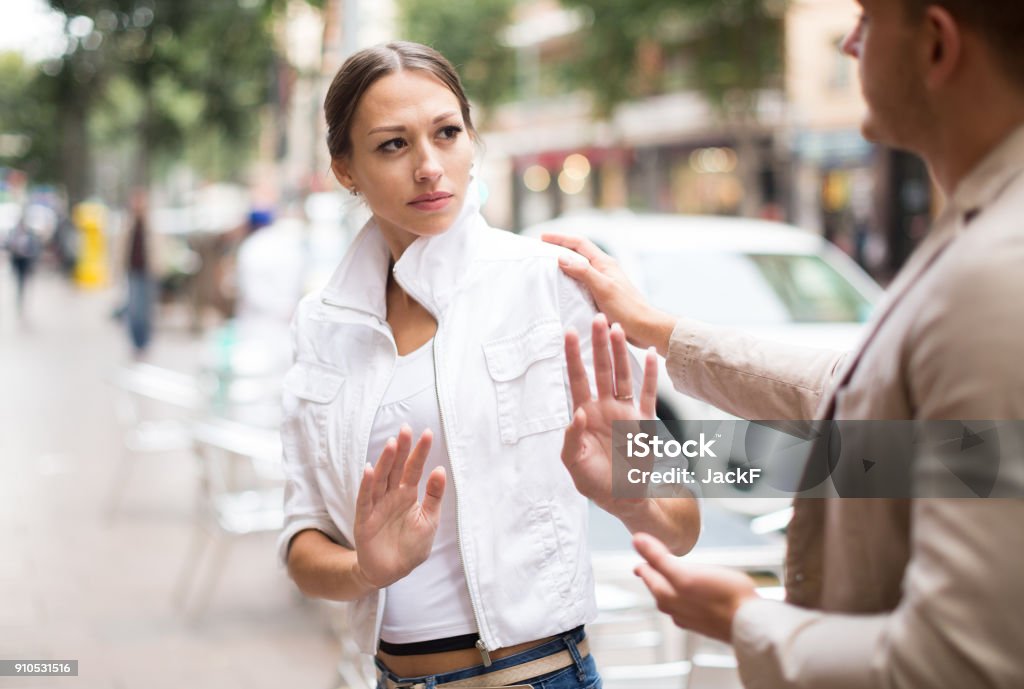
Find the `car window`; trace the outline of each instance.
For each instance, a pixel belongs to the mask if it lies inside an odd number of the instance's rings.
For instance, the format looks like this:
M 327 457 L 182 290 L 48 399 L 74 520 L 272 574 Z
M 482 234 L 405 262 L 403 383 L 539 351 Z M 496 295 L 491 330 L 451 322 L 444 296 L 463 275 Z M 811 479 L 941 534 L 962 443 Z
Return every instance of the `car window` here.
M 774 291 L 756 264 L 743 254 L 715 251 L 689 251 L 685 253 L 650 253 L 641 257 L 645 293 L 657 308 L 706 322 L 730 325 L 776 325 L 790 322 L 790 317 L 784 303 Z
M 783 300 L 792 320 L 799 323 L 840 322 L 865 322 L 870 314 L 871 305 L 863 295 L 833 267 L 817 255 L 779 255 L 750 255 L 778 296 Z
M 872 306 L 842 275 L 820 257 L 811 255 L 752 255 L 722 251 L 688 250 L 684 253 L 648 253 L 640 257 L 644 289 L 654 305 L 663 310 L 708 322 L 729 325 L 771 326 L 789 323 L 864 322 Z

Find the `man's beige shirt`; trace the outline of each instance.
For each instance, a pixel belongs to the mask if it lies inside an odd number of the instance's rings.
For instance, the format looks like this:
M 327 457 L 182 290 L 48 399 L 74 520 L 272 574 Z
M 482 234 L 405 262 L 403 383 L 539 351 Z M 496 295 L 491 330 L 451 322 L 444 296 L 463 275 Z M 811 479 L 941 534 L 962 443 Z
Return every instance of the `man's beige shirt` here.
M 957 689 L 1024 689 L 1024 500 L 966 499 L 798 499 L 788 534 L 787 603 L 757 600 L 742 605 L 733 623 L 733 638 L 741 676 L 748 689 Z M 676 388 L 746 419 L 1024 419 L 1024 131 L 1021 127 L 959 185 L 933 229 L 892 284 L 856 350 L 846 355 L 772 344 L 717 327 L 681 319 L 672 335 L 667 366 Z

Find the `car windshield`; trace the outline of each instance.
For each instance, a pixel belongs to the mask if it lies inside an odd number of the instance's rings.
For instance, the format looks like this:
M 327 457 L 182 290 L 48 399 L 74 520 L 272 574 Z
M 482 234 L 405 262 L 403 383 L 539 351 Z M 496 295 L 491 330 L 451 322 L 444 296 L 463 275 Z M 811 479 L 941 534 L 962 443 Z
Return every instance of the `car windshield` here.
M 728 253 L 723 251 L 689 250 L 685 254 L 671 253 L 646 254 L 641 257 L 646 290 L 654 305 L 664 310 L 708 322 L 731 325 L 778 325 L 788 323 L 820 323 L 865 322 L 872 305 L 844 276 L 819 256 L 809 255 Z

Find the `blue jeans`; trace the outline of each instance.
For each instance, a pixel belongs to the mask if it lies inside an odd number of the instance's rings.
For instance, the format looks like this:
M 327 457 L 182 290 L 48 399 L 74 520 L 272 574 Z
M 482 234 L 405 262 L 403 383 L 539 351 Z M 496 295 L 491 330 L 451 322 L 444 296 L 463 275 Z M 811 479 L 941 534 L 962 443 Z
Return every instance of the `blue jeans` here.
M 146 274 L 133 271 L 129 273 L 129 283 L 128 300 L 126 308 L 126 315 L 129 331 L 134 349 L 138 352 L 145 350 L 150 341 L 152 330 L 152 313 L 154 305 L 155 286 L 151 279 Z
M 571 665 L 551 673 L 522 681 L 516 684 L 529 684 L 535 689 L 601 689 L 602 683 L 592 655 L 581 659 L 576 646 L 585 638 L 585 632 L 580 630 L 575 632 L 568 632 L 560 637 L 525 651 L 496 660 L 488 667 L 479 665 L 443 674 L 408 678 L 397 676 L 387 670 L 379 661 L 375 661 L 381 674 L 377 689 L 385 689 L 384 674 L 397 682 L 422 684 L 427 689 L 434 689 L 437 685 L 482 675 L 498 670 L 518 665 L 565 650 L 569 651 L 575 662 Z

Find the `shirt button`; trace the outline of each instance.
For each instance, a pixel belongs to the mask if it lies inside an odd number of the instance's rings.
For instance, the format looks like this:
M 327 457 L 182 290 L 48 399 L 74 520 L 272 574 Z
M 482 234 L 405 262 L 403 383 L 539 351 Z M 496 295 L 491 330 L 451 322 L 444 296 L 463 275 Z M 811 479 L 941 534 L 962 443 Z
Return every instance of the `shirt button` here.
M 793 580 L 798 583 L 800 583 L 804 582 L 805 578 L 805 576 L 803 572 L 796 572 L 793 577 Z

